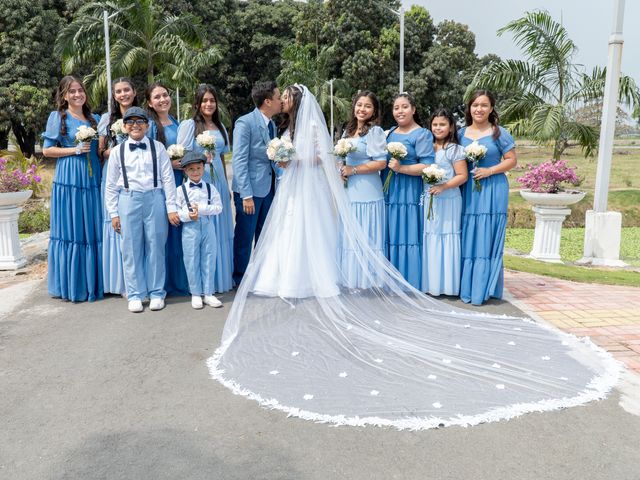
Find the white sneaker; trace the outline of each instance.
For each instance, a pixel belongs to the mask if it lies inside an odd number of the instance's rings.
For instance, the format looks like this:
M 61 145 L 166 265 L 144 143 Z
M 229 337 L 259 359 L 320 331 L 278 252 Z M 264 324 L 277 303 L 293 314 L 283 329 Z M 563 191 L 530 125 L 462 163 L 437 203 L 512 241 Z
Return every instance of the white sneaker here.
M 222 307 L 223 306 L 222 302 L 213 295 L 205 295 L 204 299 L 204 303 L 209 306 L 216 308 Z
M 203 304 L 202 299 L 200 296 L 193 295 L 191 300 L 191 304 L 194 309 L 201 309 L 203 308 Z
M 152 298 L 151 297 L 149 309 L 153 311 L 157 311 L 162 309 L 166 306 L 165 305 L 164 299 L 160 298 Z
M 141 301 L 139 300 L 132 300 L 128 302 L 128 310 L 133 313 L 139 313 L 143 311 L 143 305 Z

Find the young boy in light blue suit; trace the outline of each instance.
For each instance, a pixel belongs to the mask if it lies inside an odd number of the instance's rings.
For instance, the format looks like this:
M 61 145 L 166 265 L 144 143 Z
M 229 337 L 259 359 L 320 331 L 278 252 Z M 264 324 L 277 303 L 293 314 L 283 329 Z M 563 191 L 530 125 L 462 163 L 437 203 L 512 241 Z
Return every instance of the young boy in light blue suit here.
M 181 166 L 189 179 L 178 188 L 176 201 L 180 218 L 183 223 L 182 234 L 183 259 L 188 279 L 189 289 L 192 296 L 192 307 L 196 309 L 203 308 L 202 294 L 205 304 L 216 308 L 222 306 L 222 302 L 214 296 L 215 287 L 216 245 L 216 234 L 213 216 L 220 214 L 223 208 L 219 193 L 213 185 L 202 180 L 207 159 L 205 155 L 197 152 L 189 152 L 181 159 Z
M 147 113 L 139 107 L 130 107 L 122 117 L 129 139 L 112 149 L 109 158 L 105 191 L 105 205 L 115 231 L 121 235 L 124 277 L 129 311 L 136 313 L 143 311 L 142 301 L 146 296 L 150 297 L 150 310 L 159 310 L 165 307 L 165 249 L 169 222 L 176 226 L 180 224 L 175 203 L 176 196 L 175 181 L 169 157 L 163 144 L 145 136 L 149 123 Z
M 266 149 L 269 141 L 276 137 L 276 127 L 271 118 L 282 111 L 280 93 L 274 81 L 255 84 L 252 90 L 252 99 L 257 107 L 251 112 L 241 117 L 236 121 L 233 136 L 233 154 L 232 158 L 233 172 L 232 188 L 236 210 L 236 223 L 234 233 L 234 269 L 233 278 L 236 285 L 240 283 L 247 267 L 253 243 L 257 242 L 273 198 L 274 191 L 275 175 L 272 162 L 267 158 Z

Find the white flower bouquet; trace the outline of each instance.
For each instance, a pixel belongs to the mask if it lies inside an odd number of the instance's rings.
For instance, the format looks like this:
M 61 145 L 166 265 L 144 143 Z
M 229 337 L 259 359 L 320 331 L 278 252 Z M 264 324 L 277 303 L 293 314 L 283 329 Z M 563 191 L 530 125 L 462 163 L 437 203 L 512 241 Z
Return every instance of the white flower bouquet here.
M 357 147 L 348 139 L 342 137 L 336 144 L 334 148 L 334 155 L 338 156 L 344 160 L 348 154 L 356 151 Z
M 442 182 L 446 174 L 446 171 L 435 164 L 431 164 L 422 170 L 422 177 L 424 182 L 430 186 L 432 186 Z M 428 209 L 427 220 L 430 220 L 433 215 L 432 209 L 433 195 L 427 192 L 429 196 L 429 202 Z
M 387 144 L 387 151 L 390 155 L 392 159 L 399 160 L 403 159 L 408 153 L 406 146 L 400 142 L 391 142 Z M 389 189 L 392 176 L 394 172 L 390 170 L 383 186 L 383 192 L 387 193 Z
M 185 153 L 185 151 L 184 147 L 180 144 L 172 144 L 167 148 L 167 152 L 171 160 L 178 160 L 184 157 Z
M 275 138 L 270 141 L 267 147 L 267 157 L 274 162 L 284 164 L 290 162 L 293 158 L 295 154 L 295 148 L 292 142 L 288 139 Z
M 216 141 L 214 136 L 207 132 L 204 132 L 196 136 L 196 143 L 208 153 L 212 156 L 212 160 L 209 164 L 211 180 L 216 180 L 215 172 L 213 166 L 213 156 L 215 155 L 216 147 Z
M 125 129 L 123 119 L 119 119 L 113 123 L 110 128 L 111 131 L 114 136 L 127 136 L 128 134 Z
M 344 165 L 345 160 L 349 153 L 356 152 L 357 148 L 350 139 L 343 138 L 338 141 L 334 147 L 334 155 L 340 158 L 341 162 L 337 162 L 339 171 Z M 345 179 L 344 183 L 344 187 L 347 188 L 349 183 Z
M 467 161 L 472 164 L 472 168 L 471 173 L 473 174 L 478 165 L 478 162 L 483 159 L 486 155 L 487 151 L 486 147 L 478 143 L 476 139 L 464 149 Z M 474 189 L 479 192 L 483 189 L 479 179 L 474 179 Z
M 97 138 L 97 131 L 91 127 L 85 125 L 81 125 L 77 130 L 75 136 L 75 143 L 78 144 L 87 142 L 91 142 Z M 86 155 L 88 166 L 88 170 L 90 178 L 92 175 L 92 168 L 90 156 L 90 152 L 87 152 Z

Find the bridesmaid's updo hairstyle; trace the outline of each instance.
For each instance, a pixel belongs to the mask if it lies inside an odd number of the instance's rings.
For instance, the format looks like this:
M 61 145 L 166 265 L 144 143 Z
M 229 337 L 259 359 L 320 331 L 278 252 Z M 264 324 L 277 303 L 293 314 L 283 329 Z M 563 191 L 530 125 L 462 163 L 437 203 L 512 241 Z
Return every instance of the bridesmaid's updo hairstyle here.
M 211 93 L 216 101 L 216 109 L 212 115 L 212 121 L 216 126 L 223 138 L 226 146 L 228 143 L 228 139 L 221 121 L 219 112 L 220 110 L 220 104 L 218 96 L 214 87 L 209 84 L 200 84 L 196 90 L 194 97 L 194 101 L 193 108 L 194 112 L 193 119 L 195 123 L 195 135 L 198 135 L 204 132 L 206 123 L 200 109 L 206 93 Z
M 155 82 L 147 86 L 145 90 L 145 97 L 147 104 L 147 111 L 150 117 L 154 121 L 156 128 L 156 139 L 164 145 L 166 146 L 166 137 L 164 131 L 164 127 L 161 122 L 156 111 L 150 106 L 150 102 L 152 97 L 152 94 L 155 89 L 159 88 L 163 89 L 169 94 L 169 89 L 160 82 Z
M 393 104 L 398 98 L 403 98 L 407 99 L 410 104 L 415 110 L 415 112 L 413 116 L 414 121 L 418 124 L 421 124 L 420 116 L 418 111 L 417 106 L 415 99 L 413 95 L 407 92 L 402 92 L 394 97 Z
M 489 115 L 488 121 L 489 121 L 493 128 L 492 138 L 496 140 L 500 137 L 499 122 L 499 116 L 495 108 L 496 100 L 495 95 L 490 91 L 485 89 L 481 89 L 475 91 L 468 100 L 465 113 L 465 121 L 467 126 L 471 125 L 473 121 L 471 114 L 471 106 L 478 97 L 485 96 L 489 99 L 492 109 L 492 111 Z
M 287 117 L 283 124 L 281 128 L 285 131 L 288 127 L 291 140 L 295 139 L 294 138 L 296 125 L 295 124 L 297 115 L 301 102 L 303 94 L 303 90 L 295 85 L 290 86 L 286 87 L 285 92 L 292 101 L 292 105 L 290 110 L 287 115 Z
M 113 94 L 116 84 L 121 83 L 128 83 L 132 90 L 134 97 L 131 106 L 138 106 L 137 92 L 132 80 L 126 77 L 119 77 L 112 81 L 111 87 L 112 91 L 111 102 L 111 111 L 109 121 L 107 128 L 107 135 L 111 140 L 114 145 L 115 143 L 115 135 L 111 132 L 111 127 L 117 120 L 122 118 L 121 106 Z
M 449 124 L 450 129 L 449 131 L 449 135 L 446 140 L 447 143 L 452 144 L 459 144 L 457 132 L 458 130 L 457 126 L 456 121 L 453 115 L 448 109 L 444 108 L 438 108 L 431 116 L 427 127 L 432 133 L 432 124 L 435 118 L 440 117 L 446 118 Z
M 79 77 L 72 75 L 68 75 L 61 79 L 55 95 L 56 106 L 60 116 L 60 133 L 63 137 L 67 135 L 67 127 L 66 122 L 68 103 L 65 98 L 73 82 L 77 82 L 85 92 L 86 96 L 86 89 L 82 81 Z M 92 114 L 92 111 L 89 103 L 87 99 L 82 107 L 83 114 L 90 124 L 92 128 L 97 129 L 97 123 Z
M 351 115 L 346 127 L 346 134 L 351 137 L 356 133 L 358 126 L 358 122 L 355 116 L 355 110 L 357 102 L 363 97 L 367 98 L 372 102 L 374 109 L 372 116 L 364 125 L 362 130 L 359 135 L 364 137 L 372 126 L 379 125 L 381 113 L 380 103 L 376 95 L 372 91 L 365 90 L 354 95 L 352 102 Z

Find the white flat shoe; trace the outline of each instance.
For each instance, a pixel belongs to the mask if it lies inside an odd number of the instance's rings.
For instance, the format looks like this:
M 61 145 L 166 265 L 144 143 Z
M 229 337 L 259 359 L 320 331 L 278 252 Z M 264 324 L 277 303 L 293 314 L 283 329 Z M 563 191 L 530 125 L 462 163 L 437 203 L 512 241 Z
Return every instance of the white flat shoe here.
M 149 305 L 150 310 L 155 311 L 157 311 L 162 309 L 166 306 L 165 305 L 164 299 L 160 298 L 152 298 L 150 301 L 150 307 Z
M 213 295 L 205 295 L 204 299 L 204 303 L 209 306 L 216 308 L 222 307 L 223 306 L 222 302 Z
M 133 313 L 139 313 L 143 311 L 143 305 L 141 301 L 139 300 L 132 300 L 128 302 L 128 310 Z
M 203 302 L 201 297 L 199 296 L 194 295 L 191 300 L 191 304 L 194 309 L 202 309 L 203 307 Z

